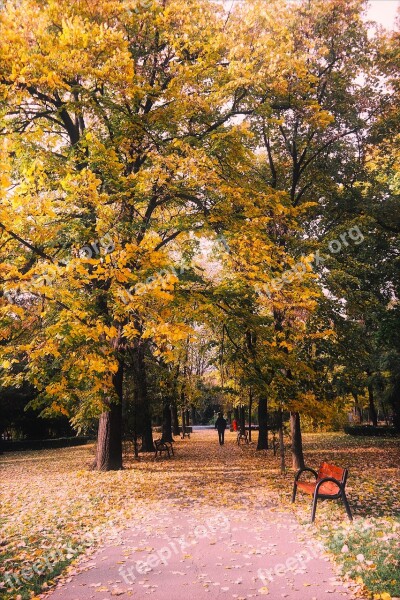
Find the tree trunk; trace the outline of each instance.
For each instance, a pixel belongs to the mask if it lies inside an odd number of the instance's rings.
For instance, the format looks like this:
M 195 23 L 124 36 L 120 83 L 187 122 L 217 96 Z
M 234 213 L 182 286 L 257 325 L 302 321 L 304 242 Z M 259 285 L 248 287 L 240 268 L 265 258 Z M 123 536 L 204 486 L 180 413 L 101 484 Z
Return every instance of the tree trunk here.
M 239 411 L 238 407 L 234 407 L 234 418 L 237 422 L 238 424 L 239 422 Z
M 132 359 L 135 388 L 136 404 L 141 411 L 142 431 L 142 452 L 154 452 L 155 448 L 153 442 L 152 425 L 147 386 L 147 377 L 145 359 L 145 349 L 143 344 L 139 342 L 134 349 L 132 353 Z
M 97 439 L 96 457 L 93 468 L 99 471 L 106 471 L 122 469 L 122 412 L 123 380 L 123 364 L 121 361 L 117 372 L 113 377 L 113 382 L 114 388 L 118 397 L 118 403 L 114 402 L 110 402 L 110 407 L 109 411 L 102 413 L 99 420 Z
M 355 417 L 357 417 L 360 424 L 362 423 L 362 413 L 361 408 L 359 404 L 358 397 L 358 393 L 354 392 L 352 392 L 352 394 L 354 398 L 355 403 L 354 410 Z
M 393 424 L 397 432 L 400 432 L 400 375 L 395 374 L 392 378 L 392 385 L 390 393 L 388 397 L 388 401 L 392 407 L 393 413 Z
M 261 450 L 268 449 L 268 409 L 267 398 L 264 396 L 260 396 L 258 403 L 258 412 L 259 432 L 258 439 L 257 450 Z
M 283 428 L 283 412 L 281 408 L 279 408 L 278 411 L 278 424 L 279 440 L 280 460 L 280 464 L 281 474 L 285 474 L 286 470 L 285 461 L 284 435 Z
M 252 440 L 252 428 L 251 430 L 252 422 L 252 405 L 253 399 L 252 390 L 250 387 L 249 394 L 249 421 L 248 419 L 249 427 L 249 435 L 248 437 L 250 443 Z
M 368 385 L 369 408 L 370 419 L 372 422 L 373 427 L 377 427 L 378 423 L 377 412 L 375 407 L 374 398 L 374 393 L 372 384 Z
M 195 425 L 197 421 L 196 414 L 196 409 L 194 405 L 192 403 L 191 408 L 191 417 L 192 425 Z
M 173 442 L 172 433 L 172 425 L 171 402 L 171 398 L 166 396 L 163 400 L 163 410 L 162 433 L 162 440 L 164 441 Z
M 182 436 L 184 436 L 186 424 L 186 412 L 184 408 L 182 408 L 181 411 L 182 429 Z
M 178 413 L 176 399 L 174 398 L 171 405 L 172 425 L 173 435 L 178 437 L 180 432 L 179 427 Z
M 292 465 L 295 470 L 302 468 L 305 466 L 303 453 L 302 442 L 301 428 L 300 415 L 298 412 L 290 412 L 290 423 L 292 442 Z
M 245 435 L 245 409 L 243 405 L 241 405 L 239 410 L 240 426 L 240 433 L 243 435 Z

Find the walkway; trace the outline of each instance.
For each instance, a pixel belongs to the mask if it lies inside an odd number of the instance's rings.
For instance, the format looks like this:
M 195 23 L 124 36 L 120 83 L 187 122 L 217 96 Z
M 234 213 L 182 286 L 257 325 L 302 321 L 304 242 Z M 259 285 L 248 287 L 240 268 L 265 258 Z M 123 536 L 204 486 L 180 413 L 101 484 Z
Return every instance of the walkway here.
M 115 596 L 124 599 L 180 600 L 227 599 L 245 600 L 269 595 L 270 599 L 311 600 L 352 600 L 352 593 L 336 577 L 328 559 L 312 537 L 307 538 L 305 531 L 290 512 L 283 510 L 276 495 L 262 485 L 262 457 L 255 461 L 251 450 L 238 448 L 234 443 L 234 435 L 228 433 L 225 447 L 218 447 L 215 431 L 194 432 L 191 439 L 177 442 L 176 459 L 159 461 L 158 468 L 165 471 L 165 487 L 159 490 L 158 501 L 149 500 L 148 511 L 135 522 L 131 522 L 115 541 L 82 560 L 77 573 L 60 581 L 57 589 L 49 595 L 49 600 L 112 600 Z M 136 502 L 132 490 L 132 502 Z

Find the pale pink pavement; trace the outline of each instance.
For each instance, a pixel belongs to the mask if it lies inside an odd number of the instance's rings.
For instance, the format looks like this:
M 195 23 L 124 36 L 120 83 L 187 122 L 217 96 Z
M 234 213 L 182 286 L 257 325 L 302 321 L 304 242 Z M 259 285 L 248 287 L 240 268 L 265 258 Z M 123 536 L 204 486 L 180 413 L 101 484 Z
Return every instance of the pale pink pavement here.
M 116 597 L 123 599 L 182 600 L 244 600 L 266 596 L 274 600 L 350 600 L 354 598 L 350 588 L 335 576 L 332 564 L 316 542 L 311 531 L 303 528 L 291 513 L 283 511 L 277 499 L 256 507 L 252 502 L 247 506 L 244 500 L 246 491 L 238 487 L 239 510 L 221 505 L 219 509 L 200 503 L 186 504 L 179 509 L 179 498 L 160 500 L 160 506 L 155 511 L 152 504 L 145 518 L 129 524 L 114 543 L 98 549 L 93 555 L 82 560 L 77 573 L 61 580 L 55 590 L 48 595 L 48 600 L 112 600 Z M 224 473 L 229 480 L 230 465 L 235 468 L 234 462 L 226 459 L 232 451 L 227 447 L 220 450 Z

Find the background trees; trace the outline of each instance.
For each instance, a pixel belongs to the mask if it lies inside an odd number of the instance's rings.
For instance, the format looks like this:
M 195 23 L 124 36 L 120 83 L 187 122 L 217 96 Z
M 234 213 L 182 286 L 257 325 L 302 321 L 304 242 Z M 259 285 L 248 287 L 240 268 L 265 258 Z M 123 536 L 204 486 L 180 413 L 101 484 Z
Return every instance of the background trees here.
M 195 408 L 204 396 L 204 382 L 216 356 L 223 357 L 241 391 L 257 402 L 260 421 L 259 449 L 267 447 L 268 408 L 291 410 L 294 464 L 302 463 L 300 416 L 350 394 L 356 400 L 367 392 L 373 421 L 379 395 L 399 414 L 399 350 L 395 327 L 398 321 L 398 82 L 398 36 L 370 35 L 362 16 L 363 0 L 336 0 L 293 3 L 250 1 L 236 4 L 228 15 L 222 6 L 208 1 L 126 2 L 24 2 L 6 5 L 1 15 L 0 82 L 2 149 L 0 216 L 2 293 L 1 297 L 3 384 L 20 386 L 26 381 L 37 388 L 36 404 L 50 414 L 67 413 L 76 429 L 99 417 L 96 469 L 119 469 L 122 465 L 123 404 L 132 397 L 139 411 L 144 450 L 152 450 L 152 416 L 162 413 L 166 436 L 171 408 L 176 434 L 178 408 Z

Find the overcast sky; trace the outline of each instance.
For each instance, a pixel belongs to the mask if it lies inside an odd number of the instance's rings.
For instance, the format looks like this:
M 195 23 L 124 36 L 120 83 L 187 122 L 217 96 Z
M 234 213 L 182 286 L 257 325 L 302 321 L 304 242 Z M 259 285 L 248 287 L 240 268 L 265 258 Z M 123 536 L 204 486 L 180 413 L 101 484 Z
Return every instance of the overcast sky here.
M 370 19 L 375 21 L 389 29 L 393 29 L 396 16 L 396 12 L 400 5 L 400 0 L 370 0 L 370 7 L 368 15 Z

